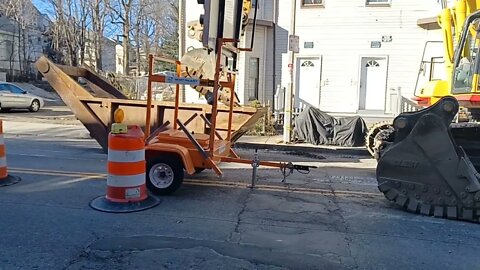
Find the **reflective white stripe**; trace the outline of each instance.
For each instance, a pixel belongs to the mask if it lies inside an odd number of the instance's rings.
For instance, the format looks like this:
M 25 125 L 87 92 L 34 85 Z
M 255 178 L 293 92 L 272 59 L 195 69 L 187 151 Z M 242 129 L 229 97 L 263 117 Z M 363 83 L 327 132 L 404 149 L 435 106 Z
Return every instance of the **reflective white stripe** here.
M 117 162 L 133 162 L 144 161 L 145 159 L 145 149 L 133 151 L 121 151 L 108 149 L 108 161 Z
M 145 178 L 145 174 L 143 173 L 144 174 L 132 175 L 124 176 L 112 175 L 108 175 L 107 178 L 107 186 L 116 187 L 133 187 L 137 186 L 144 185 L 146 180 Z
M 7 165 L 6 157 L 1 157 L 0 160 L 0 167 L 6 167 Z
M 3 145 L 4 143 L 4 139 L 3 134 L 0 134 L 0 145 Z

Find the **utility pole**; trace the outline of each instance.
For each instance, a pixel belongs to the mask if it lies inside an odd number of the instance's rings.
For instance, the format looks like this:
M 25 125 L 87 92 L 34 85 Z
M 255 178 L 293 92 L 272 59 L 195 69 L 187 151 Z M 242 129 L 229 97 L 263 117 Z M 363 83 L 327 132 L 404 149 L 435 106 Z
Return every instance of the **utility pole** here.
M 295 52 L 290 49 L 289 52 L 289 62 L 288 66 L 290 75 L 289 82 L 288 86 L 285 93 L 284 119 L 283 134 L 283 143 L 290 143 L 292 134 L 292 122 L 293 98 L 294 84 L 293 80 L 294 76 L 293 73 L 295 69 L 294 63 L 295 59 Z M 297 2 L 296 0 L 292 0 L 291 15 L 290 36 L 294 36 L 295 34 L 296 8 Z M 291 40 L 288 41 L 291 42 Z
M 186 3 L 184 2 L 187 0 L 179 0 L 179 6 L 178 11 L 179 9 L 178 20 L 179 43 L 178 54 L 178 60 L 180 61 L 185 53 L 185 48 L 186 38 L 185 40 L 186 32 L 186 20 L 185 7 Z M 185 85 L 181 85 L 181 91 L 182 95 L 180 100 L 183 102 L 187 101 L 186 100 L 186 94 Z

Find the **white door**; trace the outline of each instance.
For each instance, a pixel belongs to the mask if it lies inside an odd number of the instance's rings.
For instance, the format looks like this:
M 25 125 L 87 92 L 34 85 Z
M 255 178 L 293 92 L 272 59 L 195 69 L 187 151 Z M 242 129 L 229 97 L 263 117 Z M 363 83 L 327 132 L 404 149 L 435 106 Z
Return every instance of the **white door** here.
M 303 108 L 310 105 L 314 107 L 319 108 L 320 100 L 320 84 L 321 62 L 319 58 L 299 58 L 297 61 L 297 75 L 296 79 L 295 100 L 294 108 Z
M 359 110 L 377 110 L 384 111 L 385 109 L 386 88 L 387 70 L 387 58 L 371 57 L 366 58 L 362 58 L 361 65 L 361 80 L 360 87 Z

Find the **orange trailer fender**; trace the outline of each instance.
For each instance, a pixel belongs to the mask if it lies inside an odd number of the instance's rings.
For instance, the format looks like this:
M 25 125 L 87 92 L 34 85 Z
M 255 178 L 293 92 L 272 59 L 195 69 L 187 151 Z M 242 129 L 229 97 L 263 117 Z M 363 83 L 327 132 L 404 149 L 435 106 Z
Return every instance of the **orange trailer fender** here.
M 177 155 L 183 162 L 184 168 L 189 175 L 195 174 L 195 168 L 193 163 L 192 158 L 187 148 L 177 145 L 168 144 L 160 143 L 155 143 L 146 146 L 146 159 L 152 158 L 160 155 L 163 153 L 171 153 Z

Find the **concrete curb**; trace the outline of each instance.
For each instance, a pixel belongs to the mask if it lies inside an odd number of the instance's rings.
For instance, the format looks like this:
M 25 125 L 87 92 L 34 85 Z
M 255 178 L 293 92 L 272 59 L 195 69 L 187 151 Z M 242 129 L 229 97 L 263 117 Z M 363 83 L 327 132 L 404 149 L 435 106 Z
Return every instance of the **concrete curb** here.
M 367 149 L 359 147 L 357 148 L 328 148 L 316 146 L 297 145 L 277 144 L 252 143 L 246 142 L 237 142 L 234 144 L 234 148 L 243 149 L 258 149 L 280 151 L 293 151 L 297 152 L 306 151 L 312 153 L 336 154 L 339 155 L 351 155 L 360 156 L 371 157 Z

